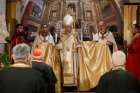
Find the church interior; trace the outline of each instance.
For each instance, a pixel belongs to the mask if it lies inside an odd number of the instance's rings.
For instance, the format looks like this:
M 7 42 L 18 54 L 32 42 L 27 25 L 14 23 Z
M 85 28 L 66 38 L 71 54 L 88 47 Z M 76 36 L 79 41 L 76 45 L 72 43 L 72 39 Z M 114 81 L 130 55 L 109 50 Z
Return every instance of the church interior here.
M 49 28 L 52 30 L 51 33 L 54 34 L 55 32 L 59 34 L 61 29 L 65 28 L 64 27 L 62 22 L 65 15 L 69 13 L 74 17 L 75 25 L 75 27 L 80 35 L 81 30 L 82 31 L 83 37 L 80 37 L 80 39 L 85 41 L 88 40 L 92 40 L 92 36 L 90 36 L 92 32 L 92 30 L 97 29 L 97 22 L 101 19 L 103 19 L 107 24 L 108 29 L 115 33 L 115 32 L 119 34 L 116 35 L 116 39 L 118 35 L 118 37 L 123 37 L 122 33 L 123 31 L 123 15 L 119 12 L 122 10 L 119 10 L 117 6 L 116 1 L 112 0 L 107 1 L 105 0 L 80 0 L 39 0 L 41 1 L 35 0 L 32 1 L 28 0 L 22 0 L 26 3 L 25 4 L 21 6 L 21 2 L 18 2 L 18 0 L 14 1 L 11 0 L 11 2 L 7 3 L 7 16 L 11 15 L 11 19 L 9 16 L 7 20 L 10 25 L 11 29 L 10 33 L 11 37 L 15 32 L 15 28 L 11 28 L 17 23 L 23 23 L 23 25 L 28 27 L 28 31 L 29 30 L 33 32 L 37 32 L 40 28 L 40 25 L 44 23 L 45 24 L 49 24 Z M 60 38 L 58 34 L 58 39 Z M 121 41 L 117 43 L 122 43 Z M 11 21 L 11 25 L 10 23 L 9 21 Z M 11 4 L 16 4 L 14 5 Z
M 137 4 L 137 0 L 78 0 L 0 0 L 0 43 L 0 60 L 1 64 L 0 66 L 1 70 L 4 66 L 2 65 L 8 65 L 13 64 L 13 60 L 11 55 L 12 45 L 12 39 L 16 32 L 16 28 L 17 24 L 22 24 L 25 28 L 29 46 L 34 46 L 34 42 L 43 24 L 47 24 L 48 30 L 52 36 L 54 41 L 54 45 L 49 45 L 37 43 L 37 46 L 41 47 L 45 53 L 45 57 L 43 60 L 52 67 L 57 79 L 57 83 L 55 85 L 55 89 L 56 93 L 67 92 L 91 92 L 96 93 L 94 90 L 98 84 L 100 79 L 103 74 L 109 71 L 113 68 L 112 59 L 112 55 L 114 51 L 114 46 L 110 47 L 106 45 L 98 43 L 100 41 L 94 41 L 94 34 L 99 32 L 99 27 L 98 23 L 102 20 L 106 25 L 106 30 L 111 32 L 115 40 L 110 43 L 114 45 L 114 41 L 117 47 L 117 50 L 122 50 L 125 54 L 127 59 L 129 52 L 128 46 L 132 40 L 133 33 L 132 32 L 134 24 L 140 25 L 140 5 Z M 71 25 L 71 29 L 77 33 L 78 39 L 78 49 L 76 45 L 76 50 L 71 50 L 71 48 L 75 47 L 75 43 L 71 45 L 72 39 L 65 44 L 62 43 L 62 46 L 66 46 L 66 51 L 69 53 L 64 53 L 65 47 L 58 49 L 57 45 L 59 46 L 60 41 L 67 41 L 65 40 L 61 40 L 62 36 L 62 31 L 66 29 L 66 23 L 64 23 L 64 18 L 69 14 L 73 21 Z M 70 59 L 71 63 L 65 62 L 63 64 L 63 60 L 67 58 Z M 1 62 L 5 60 L 9 60 L 11 62 Z M 8 57 L 5 59 L 1 58 L 3 57 Z M 139 74 L 139 82 L 140 80 L 140 72 Z M 69 17 L 66 21 L 69 21 Z

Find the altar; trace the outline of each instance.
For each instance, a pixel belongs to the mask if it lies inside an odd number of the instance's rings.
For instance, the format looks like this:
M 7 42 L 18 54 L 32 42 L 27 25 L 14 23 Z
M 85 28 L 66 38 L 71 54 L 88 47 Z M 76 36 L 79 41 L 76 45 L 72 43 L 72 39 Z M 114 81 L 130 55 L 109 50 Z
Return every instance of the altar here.
M 112 61 L 111 56 L 111 54 L 108 46 L 97 42 L 89 41 L 84 41 L 86 42 L 81 42 L 81 46 L 78 51 L 79 53 L 79 83 L 78 87 L 80 91 L 86 91 L 90 89 L 95 87 L 98 83 L 99 80 L 102 75 L 110 70 L 111 70 L 112 66 L 111 59 Z

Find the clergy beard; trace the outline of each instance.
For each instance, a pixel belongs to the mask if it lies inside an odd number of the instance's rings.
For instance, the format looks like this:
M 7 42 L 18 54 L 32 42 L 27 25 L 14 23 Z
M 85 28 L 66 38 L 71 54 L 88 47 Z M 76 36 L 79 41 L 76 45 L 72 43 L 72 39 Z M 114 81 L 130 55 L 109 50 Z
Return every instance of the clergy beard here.
M 40 34 L 44 37 L 45 37 L 49 34 L 45 32 L 44 32 Z
M 101 34 L 105 34 L 107 32 L 105 31 L 100 31 Z

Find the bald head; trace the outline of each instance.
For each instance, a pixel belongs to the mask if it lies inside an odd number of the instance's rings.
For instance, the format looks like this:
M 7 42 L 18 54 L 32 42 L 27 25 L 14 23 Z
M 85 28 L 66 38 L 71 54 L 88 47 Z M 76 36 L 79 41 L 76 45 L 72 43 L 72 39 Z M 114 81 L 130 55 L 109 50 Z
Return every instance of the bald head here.
M 119 51 L 114 52 L 112 55 L 112 61 L 114 66 L 116 66 L 125 65 L 126 61 L 126 56 L 124 52 L 119 50 Z
M 106 25 L 104 21 L 99 21 L 99 26 Z

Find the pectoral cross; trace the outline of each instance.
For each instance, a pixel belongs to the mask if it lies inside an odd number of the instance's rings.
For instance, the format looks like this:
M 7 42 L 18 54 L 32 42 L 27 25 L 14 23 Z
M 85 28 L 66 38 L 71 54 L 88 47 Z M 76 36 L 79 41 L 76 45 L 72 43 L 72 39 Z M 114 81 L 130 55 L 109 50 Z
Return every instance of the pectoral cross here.
M 43 38 L 43 42 L 46 42 L 46 39 L 44 35 Z

